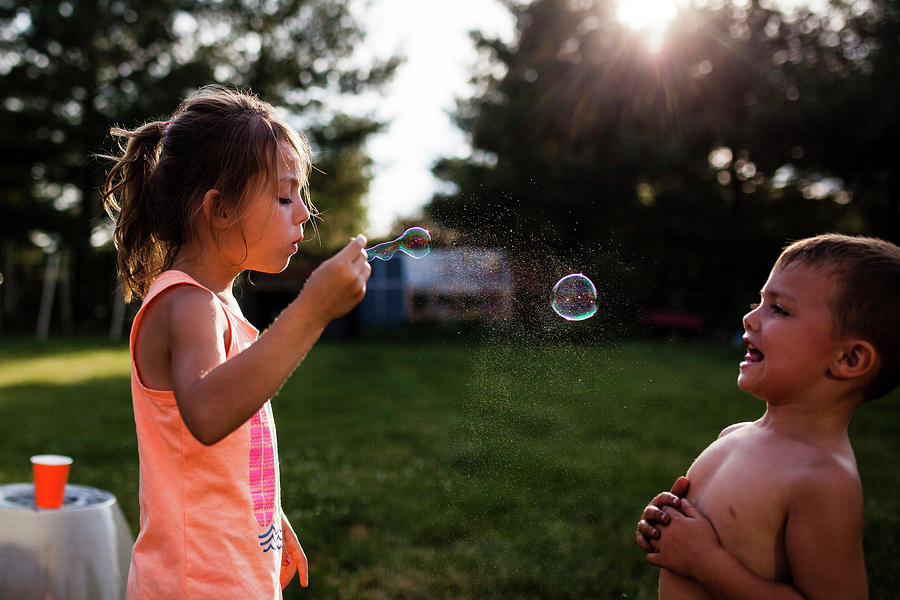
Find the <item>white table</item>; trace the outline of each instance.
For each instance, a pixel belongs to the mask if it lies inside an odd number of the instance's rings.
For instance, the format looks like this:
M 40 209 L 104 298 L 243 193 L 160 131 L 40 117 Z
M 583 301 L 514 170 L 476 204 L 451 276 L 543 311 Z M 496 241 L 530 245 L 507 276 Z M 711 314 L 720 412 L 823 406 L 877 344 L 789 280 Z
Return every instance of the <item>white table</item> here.
M 35 509 L 33 483 L 16 483 L 0 486 L 0 598 L 72 600 L 119 600 L 124 598 L 133 539 L 114 495 L 106 491 L 86 486 L 66 485 L 63 507 L 53 510 Z

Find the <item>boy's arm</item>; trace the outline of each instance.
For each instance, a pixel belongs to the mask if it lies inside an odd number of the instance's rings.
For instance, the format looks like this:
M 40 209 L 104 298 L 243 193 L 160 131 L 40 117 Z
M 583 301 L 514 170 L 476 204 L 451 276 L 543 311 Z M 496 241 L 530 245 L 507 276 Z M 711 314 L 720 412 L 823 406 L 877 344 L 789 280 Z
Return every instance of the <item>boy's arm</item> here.
M 721 546 L 712 524 L 687 499 L 681 499 L 681 510 L 664 508 L 671 518 L 669 524 L 664 526 L 660 538 L 651 542 L 657 552 L 646 554 L 647 561 L 652 564 L 697 581 L 702 588 L 714 598 L 725 600 L 803 600 L 804 596 L 791 586 L 765 579 L 756 574 Z
M 721 546 L 711 523 L 686 499 L 681 499 L 681 511 L 665 508 L 671 518 L 659 539 L 651 542 L 658 552 L 646 555 L 648 562 L 695 580 L 714 598 L 734 600 L 765 598 L 769 600 L 796 599 L 831 599 L 864 600 L 868 598 L 867 584 L 862 546 L 862 495 L 857 478 L 848 477 L 843 481 L 833 481 L 833 473 L 820 473 L 799 481 L 790 505 L 785 534 L 785 544 L 793 585 L 778 583 L 759 576 Z
M 785 532 L 785 546 L 794 585 L 809 598 L 862 599 L 869 598 L 862 542 L 863 516 L 863 495 L 858 476 L 855 471 L 838 467 L 811 471 L 796 479 Z

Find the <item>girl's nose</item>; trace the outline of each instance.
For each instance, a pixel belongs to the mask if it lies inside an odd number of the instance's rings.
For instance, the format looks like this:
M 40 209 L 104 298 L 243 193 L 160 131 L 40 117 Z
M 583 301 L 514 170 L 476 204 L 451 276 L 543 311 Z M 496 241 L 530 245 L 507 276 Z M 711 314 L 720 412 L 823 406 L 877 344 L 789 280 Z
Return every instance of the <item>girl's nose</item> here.
M 306 222 L 310 219 L 311 214 L 304 199 L 300 197 L 300 200 L 294 204 L 297 208 L 295 211 L 295 222 L 298 224 L 302 224 Z

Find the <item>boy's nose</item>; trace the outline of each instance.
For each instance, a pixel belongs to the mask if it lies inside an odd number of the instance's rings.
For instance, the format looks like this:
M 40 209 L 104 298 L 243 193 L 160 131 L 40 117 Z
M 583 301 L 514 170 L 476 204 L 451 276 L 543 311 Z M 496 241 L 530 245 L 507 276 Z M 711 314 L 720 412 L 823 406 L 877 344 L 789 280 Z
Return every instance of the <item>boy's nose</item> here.
M 757 325 L 755 315 L 757 309 L 754 309 L 744 315 L 742 320 L 744 329 L 748 332 L 756 330 Z

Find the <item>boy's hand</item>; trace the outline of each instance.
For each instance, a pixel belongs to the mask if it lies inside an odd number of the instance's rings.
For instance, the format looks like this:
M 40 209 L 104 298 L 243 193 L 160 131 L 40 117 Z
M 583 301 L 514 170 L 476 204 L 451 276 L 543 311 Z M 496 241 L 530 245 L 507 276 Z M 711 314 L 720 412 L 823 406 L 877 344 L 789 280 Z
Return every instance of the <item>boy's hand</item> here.
M 709 558 L 714 550 L 721 547 L 718 537 L 710 521 L 703 515 L 686 499 L 682 498 L 680 502 L 680 510 L 668 507 L 662 509 L 669 517 L 664 533 L 650 542 L 655 551 L 646 555 L 647 562 L 686 577 L 696 578 L 695 567 Z
M 367 240 L 362 234 L 349 240 L 345 247 L 332 257 L 324 262 L 310 275 L 300 295 L 309 301 L 309 306 L 319 314 L 324 324 L 342 316 L 348 312 L 361 301 L 365 294 L 367 281 L 371 273 L 364 247 Z
M 286 516 L 282 512 L 282 524 L 284 545 L 283 550 L 282 564 L 280 576 L 280 583 L 283 590 L 293 578 L 294 574 L 299 572 L 301 587 L 308 587 L 308 561 L 296 535 L 291 526 Z
M 651 540 L 659 539 L 660 533 L 657 524 L 665 525 L 669 523 L 670 517 L 663 509 L 664 505 L 679 508 L 681 500 L 687 493 L 689 486 L 689 480 L 682 476 L 677 479 L 670 492 L 663 492 L 656 496 L 645 508 L 641 516 L 636 533 L 636 541 L 640 548 L 648 553 L 658 552 L 651 544 Z

